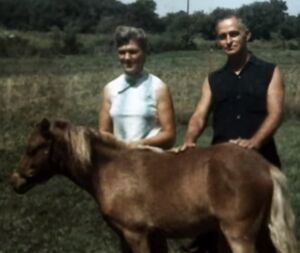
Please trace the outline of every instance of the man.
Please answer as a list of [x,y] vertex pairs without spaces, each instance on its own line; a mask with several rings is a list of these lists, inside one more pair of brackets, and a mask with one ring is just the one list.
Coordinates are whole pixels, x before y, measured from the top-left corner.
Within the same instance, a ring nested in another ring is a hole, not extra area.
[[[194,147],[198,138],[204,130],[210,112],[213,112],[213,136],[212,143],[231,142],[248,149],[255,149],[270,162],[279,167],[281,165],[273,137],[276,130],[280,125],[283,113],[284,95],[284,87],[281,73],[279,67],[257,58],[248,50],[247,45],[251,35],[246,26],[238,16],[234,15],[228,15],[219,19],[216,24],[217,41],[227,56],[227,63],[223,67],[209,75],[205,80],[202,86],[202,94],[195,111],[192,116],[189,122],[183,145],[180,149],[183,150],[189,147]],[[188,246],[187,250],[191,252],[216,252],[216,234],[209,233],[199,237]]]
[[227,62],[224,67],[210,74],[205,80],[202,87],[202,95],[196,109],[189,122],[184,141],[184,147],[194,147],[197,139],[204,129],[206,124],[209,113],[212,108],[213,118],[213,144],[229,141],[245,148],[257,150],[260,153],[268,160],[275,165],[280,167],[280,162],[274,142],[273,135],[280,124],[283,114],[284,92],[284,87],[281,73],[279,67],[256,58],[247,48],[247,43],[251,35],[246,26],[238,16],[234,15],[229,15],[218,20],[216,25],[217,41],[227,56]]

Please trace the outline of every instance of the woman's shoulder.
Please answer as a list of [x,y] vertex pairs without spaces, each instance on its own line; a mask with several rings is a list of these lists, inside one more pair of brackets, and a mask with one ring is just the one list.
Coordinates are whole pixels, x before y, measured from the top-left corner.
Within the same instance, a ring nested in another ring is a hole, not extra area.
[[124,85],[127,82],[123,81],[125,80],[125,76],[126,75],[122,74],[120,75],[106,84],[104,87],[104,88],[109,94],[113,94],[119,91],[120,90],[122,90]]
[[162,79],[153,74],[149,73],[149,78],[151,78],[152,85],[153,85],[155,89],[161,89],[166,88],[167,84],[166,86],[166,83],[163,82]]
[[119,76],[108,82],[105,86],[110,87],[110,86],[114,86],[122,84],[124,82],[125,76],[124,74],[120,74]]

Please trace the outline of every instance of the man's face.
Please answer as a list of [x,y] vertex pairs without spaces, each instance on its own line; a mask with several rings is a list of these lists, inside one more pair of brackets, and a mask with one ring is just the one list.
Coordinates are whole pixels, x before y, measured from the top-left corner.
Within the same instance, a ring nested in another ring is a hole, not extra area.
[[145,59],[145,54],[143,50],[140,47],[137,41],[131,39],[128,43],[123,45],[118,48],[118,54],[120,62],[122,65],[124,72],[129,75],[133,75],[137,74],[141,71],[142,71]]
[[239,21],[236,17],[230,17],[232,18],[225,19],[220,21],[217,25],[217,37],[218,43],[223,49],[228,56],[239,54],[241,52],[246,49],[247,42],[250,37],[250,36],[249,32],[244,29],[241,25]]

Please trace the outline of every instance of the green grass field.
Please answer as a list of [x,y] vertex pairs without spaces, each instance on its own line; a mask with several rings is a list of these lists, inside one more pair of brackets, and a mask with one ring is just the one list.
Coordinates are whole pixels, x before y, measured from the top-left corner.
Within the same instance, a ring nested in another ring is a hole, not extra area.
[[[17,165],[24,148],[27,136],[32,125],[43,117],[58,118],[65,118],[77,124],[82,124],[97,127],[100,98],[100,93],[104,84],[122,72],[114,56],[103,54],[92,56],[78,56],[50,59],[43,58],[17,59],[0,59],[0,106],[1,123],[0,131],[0,253],[17,253],[28,252],[47,253],[62,252],[66,253],[77,252],[87,253],[98,252],[108,253],[118,252],[117,238],[103,221],[97,206],[91,197],[64,178],[53,178],[47,184],[37,187],[25,195],[20,196],[14,193],[7,182],[8,175]],[[174,101],[178,123],[177,145],[181,143],[185,129],[185,124],[190,114],[193,110],[200,95],[200,85],[209,70],[220,66],[225,57],[219,52],[191,51],[189,52],[171,52],[149,56],[146,66],[148,70],[161,77],[170,87]],[[281,51],[261,50],[253,48],[253,51],[263,58],[278,63],[284,75],[287,95],[286,104],[286,117],[281,127],[276,134],[276,139],[283,164],[284,171],[288,177],[292,203],[294,207],[297,219],[297,233],[300,237],[300,161],[299,157],[300,149],[300,89],[298,83],[300,79],[300,51]],[[211,134],[210,127],[199,140],[199,145],[209,145]],[[177,244],[170,242],[173,252],[177,251]]]

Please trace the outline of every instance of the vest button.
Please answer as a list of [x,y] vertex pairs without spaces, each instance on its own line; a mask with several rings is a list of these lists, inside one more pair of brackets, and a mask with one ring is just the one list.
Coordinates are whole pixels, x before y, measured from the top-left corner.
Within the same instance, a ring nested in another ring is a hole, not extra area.
[[236,118],[236,119],[240,119],[241,117],[241,115],[237,115]]
[[241,99],[241,95],[237,95],[236,97],[238,100]]

